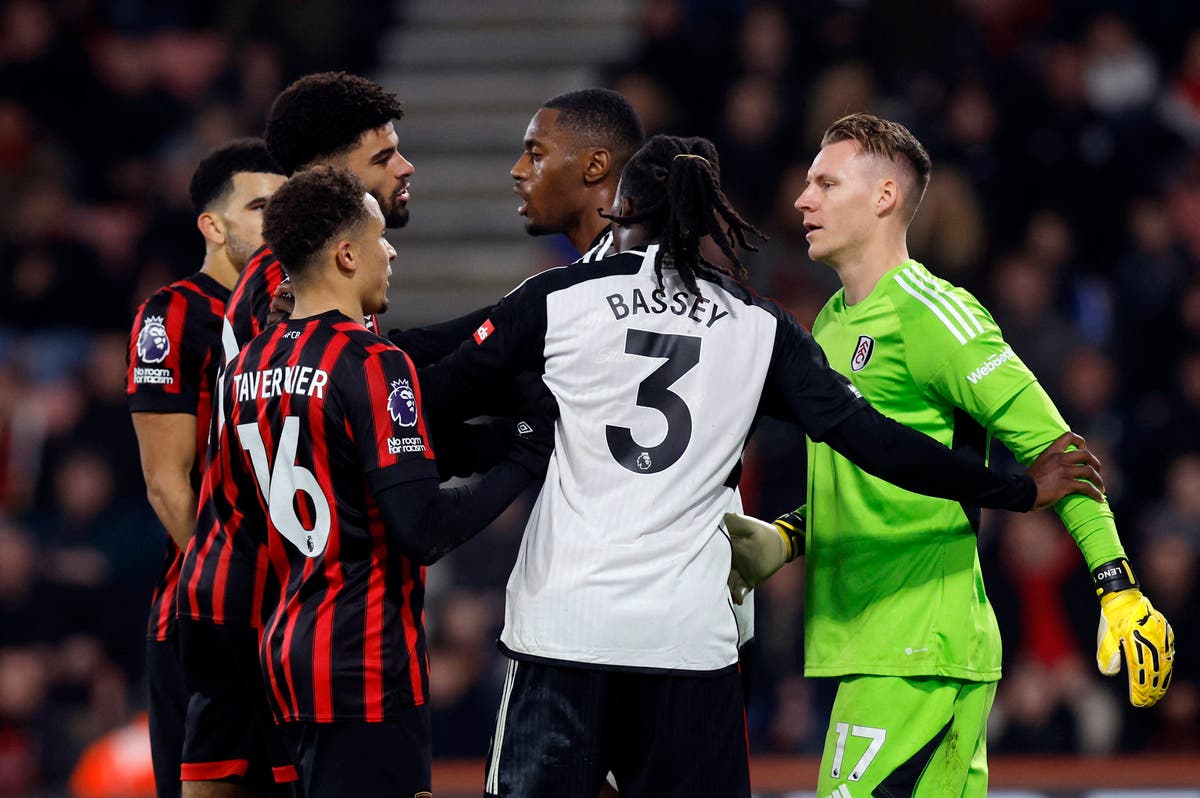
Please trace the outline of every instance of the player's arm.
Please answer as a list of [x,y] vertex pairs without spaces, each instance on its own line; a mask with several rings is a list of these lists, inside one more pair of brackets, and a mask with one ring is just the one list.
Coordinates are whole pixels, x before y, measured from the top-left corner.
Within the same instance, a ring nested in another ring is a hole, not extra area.
[[487,306],[455,319],[423,327],[406,329],[395,329],[387,331],[387,338],[403,350],[418,367],[428,366],[449,355],[479,331],[495,310],[495,306]]
[[132,418],[138,442],[143,473],[151,506],[172,539],[180,549],[185,549],[194,529],[197,511],[197,497],[191,483],[191,474],[196,456],[197,418],[194,414],[174,413],[134,412]]
[[[1079,547],[1090,570],[1101,607],[1097,655],[1097,664],[1102,673],[1112,676],[1120,672],[1122,652],[1128,667],[1130,701],[1136,706],[1149,706],[1161,699],[1170,683],[1174,652],[1174,635],[1169,623],[1141,592],[1120,540],[1112,511],[1105,500],[1073,495],[1059,501],[1054,508]],[[1037,453],[1047,437],[1066,426],[1056,407],[1039,383],[1033,381],[997,410],[987,426],[1023,464]]]
[[430,565],[474,536],[499,516],[524,489],[543,476],[553,442],[553,421],[530,416],[513,423],[523,423],[525,432],[515,435],[510,456],[499,463],[474,484],[453,488],[439,489],[436,477],[394,485],[376,492],[375,497],[390,539],[408,557],[421,564]]
[[554,422],[557,416],[557,404],[544,386],[537,388],[532,381],[521,381],[529,390],[522,393],[523,411],[518,418],[496,423],[507,425],[508,441],[504,458],[472,485],[438,490],[437,479],[425,478],[387,485],[379,481],[387,478],[386,472],[376,472],[368,479],[380,487],[372,489],[391,540],[409,557],[422,564],[431,564],[478,533],[502,513],[525,488],[543,476],[554,444]]
[[1045,453],[1031,466],[1029,476],[996,473],[971,455],[949,449],[936,440],[885,417],[869,405],[846,378],[830,367],[820,346],[788,314],[780,317],[768,380],[769,395],[764,396],[764,410],[783,408],[782,417],[798,422],[812,440],[825,443],[865,471],[913,492],[991,508],[1024,511],[1046,507],[1073,491],[1099,496],[1099,492],[1088,480],[1099,480],[1087,451],[1065,453],[1066,441]]
[[504,415],[512,412],[508,391],[497,391],[497,387],[510,385],[518,373],[542,369],[542,343],[545,327],[545,298],[534,285],[535,277],[496,305],[486,319],[451,354],[432,365],[419,370],[419,377],[435,432],[444,425],[484,415]]

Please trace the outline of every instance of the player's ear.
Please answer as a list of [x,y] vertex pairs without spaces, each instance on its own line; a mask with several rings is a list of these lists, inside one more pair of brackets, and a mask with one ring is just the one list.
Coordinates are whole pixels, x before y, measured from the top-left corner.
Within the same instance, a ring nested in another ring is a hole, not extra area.
[[593,149],[588,154],[584,166],[583,176],[586,184],[593,185],[604,181],[610,173],[612,162],[611,153],[604,149]]
[[881,217],[889,215],[898,209],[901,197],[899,184],[893,178],[883,178],[879,183],[876,202],[876,214]]
[[351,276],[357,269],[356,255],[353,242],[349,239],[340,239],[335,246],[335,257],[339,272],[345,273]]
[[226,237],[223,222],[218,216],[210,212],[204,212],[197,217],[197,226],[206,241],[216,246],[223,246],[226,242]]

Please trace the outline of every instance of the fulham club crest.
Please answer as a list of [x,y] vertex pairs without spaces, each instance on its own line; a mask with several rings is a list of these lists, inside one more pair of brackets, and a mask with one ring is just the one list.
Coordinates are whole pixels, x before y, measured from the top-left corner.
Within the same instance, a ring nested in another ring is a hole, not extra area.
[[138,336],[136,347],[139,360],[144,363],[154,364],[163,362],[170,352],[170,342],[164,324],[164,318],[160,316],[148,316],[144,318],[143,327]]
[[875,342],[872,337],[865,335],[860,335],[852,357],[850,365],[852,371],[857,372],[862,370],[868,363],[873,353]]
[[403,427],[411,427],[417,423],[417,408],[415,400],[415,394],[408,379],[399,379],[391,382],[392,390],[388,396],[387,405],[388,412],[393,422]]

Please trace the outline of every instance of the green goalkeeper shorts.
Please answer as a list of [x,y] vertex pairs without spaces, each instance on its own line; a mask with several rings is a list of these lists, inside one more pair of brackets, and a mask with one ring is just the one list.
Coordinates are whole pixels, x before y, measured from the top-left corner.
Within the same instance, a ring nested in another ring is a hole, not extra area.
[[932,677],[910,678],[883,676],[861,676],[844,678],[839,685],[824,746],[817,787],[818,798],[984,798],[987,792],[986,723],[996,692],[996,682],[972,682]]

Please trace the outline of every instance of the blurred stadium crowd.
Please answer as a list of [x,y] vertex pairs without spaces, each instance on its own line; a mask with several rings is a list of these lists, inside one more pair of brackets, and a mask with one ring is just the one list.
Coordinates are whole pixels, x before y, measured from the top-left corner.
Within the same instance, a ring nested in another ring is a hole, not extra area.
[[[1096,604],[1078,551],[1052,514],[989,516],[979,537],[985,572],[1006,644],[1005,675],[992,716],[992,752],[1200,751],[1200,664],[1196,569],[1200,545],[1200,4],[1028,0],[788,0],[642,0],[637,51],[603,78],[635,103],[648,131],[708,135],[721,151],[723,181],[733,200],[773,238],[749,264],[758,289],[786,303],[806,325],[838,283],[831,271],[808,261],[799,216],[791,209],[823,127],[846,111],[868,110],[902,121],[926,144],[934,160],[934,179],[909,240],[915,258],[980,296],[1071,423],[1101,457],[1119,528],[1150,595],[1177,628],[1178,652],[1173,690],[1154,710],[1132,710],[1091,662]],[[185,191],[192,169],[205,151],[237,135],[257,134],[275,92],[300,73],[334,67],[369,72],[379,36],[394,15],[392,3],[179,3],[7,0],[0,16],[0,796],[30,794],[63,784],[84,745],[141,709],[144,619],[164,540],[146,498],[124,395],[125,355],[133,308],[155,288],[195,270],[203,253]],[[493,642],[526,508],[517,504],[480,538],[429,571],[429,627],[436,754],[480,757],[490,736],[503,670]],[[760,591],[750,716],[752,751],[817,754],[832,694],[803,676],[802,568],[786,568]],[[750,510],[770,518],[803,500],[803,441],[795,430],[764,424],[752,443],[742,487]]]

